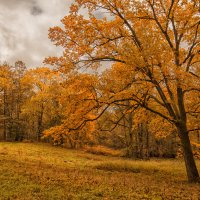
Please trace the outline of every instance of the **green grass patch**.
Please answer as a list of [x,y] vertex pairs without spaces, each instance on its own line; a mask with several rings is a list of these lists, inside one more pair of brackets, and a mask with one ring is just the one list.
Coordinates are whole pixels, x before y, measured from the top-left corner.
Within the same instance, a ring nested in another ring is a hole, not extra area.
[[102,162],[96,165],[95,168],[97,169],[109,171],[129,172],[138,173],[154,173],[160,171],[160,170],[159,166],[155,165],[150,162],[146,162],[146,164],[135,161],[136,162],[132,162],[124,160],[118,160],[116,161],[108,161]]
[[105,171],[118,172],[136,173],[140,173],[142,175],[146,174],[147,175],[157,177],[162,177],[164,176],[170,179],[174,178],[174,180],[184,181],[183,178],[184,177],[186,182],[185,170],[184,163],[182,160],[170,160],[156,159],[147,161],[137,160],[131,160],[119,158],[118,159],[106,160],[100,162],[96,162],[93,167],[96,169]]

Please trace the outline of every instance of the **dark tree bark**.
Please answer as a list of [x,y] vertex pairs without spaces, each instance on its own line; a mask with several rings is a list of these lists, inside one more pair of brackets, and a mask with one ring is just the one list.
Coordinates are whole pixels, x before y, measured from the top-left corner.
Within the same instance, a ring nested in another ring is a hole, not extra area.
[[44,106],[45,105],[41,104],[41,109],[38,114],[38,124],[37,137],[37,141],[40,141],[43,129],[43,120]]
[[128,157],[135,157],[134,141],[133,140],[133,112],[132,112],[128,114],[128,149],[127,147],[128,153],[127,151]]
[[146,156],[145,154],[146,159],[149,159],[149,133],[147,125],[146,125],[145,129],[146,135]]
[[6,125],[7,125],[6,121],[7,109],[8,109],[7,106],[7,97],[6,99],[7,95],[6,97],[7,94],[5,89],[4,88],[3,97],[3,116],[4,114],[3,126],[4,132],[3,130],[3,135],[5,142],[7,139],[7,129]]
[[199,182],[200,180],[199,175],[196,164],[194,158],[193,154],[190,140],[186,125],[179,125],[181,124],[177,125],[177,128],[181,142],[182,146],[183,153],[186,169],[188,180],[190,182]]

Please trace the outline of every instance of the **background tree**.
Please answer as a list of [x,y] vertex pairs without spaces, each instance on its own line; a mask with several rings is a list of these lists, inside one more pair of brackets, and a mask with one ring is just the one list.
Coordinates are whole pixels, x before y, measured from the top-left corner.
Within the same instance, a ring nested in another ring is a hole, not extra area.
[[12,84],[12,76],[11,67],[7,64],[6,63],[0,66],[0,78],[1,96],[1,121],[3,132],[3,139],[6,140],[7,138],[7,121],[9,118],[9,103],[8,98],[11,90]]
[[13,138],[17,141],[23,138],[23,124],[21,118],[21,107],[26,98],[25,95],[25,85],[22,84],[22,80],[24,75],[26,71],[26,67],[24,63],[21,61],[17,61],[14,67],[7,64],[5,64],[0,68],[1,72],[1,81],[2,97],[1,95],[2,101],[2,108],[4,132],[4,140],[10,139]]
[[60,118],[61,108],[58,102],[58,98],[62,92],[62,88],[60,84],[62,80],[60,74],[46,67],[39,67],[41,68],[32,69],[27,72],[23,80],[29,85],[29,91],[27,94],[29,98],[24,103],[22,109],[22,115],[25,122],[26,131],[28,135],[40,141],[42,136],[42,132],[52,126],[54,126],[60,123]]
[[[62,111],[62,120],[60,124],[45,131],[44,134],[47,138],[49,136],[53,138],[55,144],[63,144],[63,143],[67,146],[71,148],[79,148],[87,144],[93,143],[94,138],[92,134],[95,129],[95,122],[89,121],[94,118],[98,112],[97,108],[98,108],[96,101],[91,99],[96,98],[95,81],[97,80],[95,76],[87,74],[74,74],[69,76],[67,80],[62,83],[63,91],[58,98],[59,104],[62,105],[63,110]],[[88,121],[88,123],[85,122]]]

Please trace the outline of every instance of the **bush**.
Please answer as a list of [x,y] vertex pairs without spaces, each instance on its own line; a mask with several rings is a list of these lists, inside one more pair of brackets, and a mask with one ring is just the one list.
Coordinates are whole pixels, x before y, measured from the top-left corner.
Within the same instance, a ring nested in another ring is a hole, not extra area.
[[116,150],[103,146],[99,145],[97,146],[86,146],[84,147],[84,151],[90,153],[98,155],[111,156],[120,156],[122,155],[122,151],[120,150]]

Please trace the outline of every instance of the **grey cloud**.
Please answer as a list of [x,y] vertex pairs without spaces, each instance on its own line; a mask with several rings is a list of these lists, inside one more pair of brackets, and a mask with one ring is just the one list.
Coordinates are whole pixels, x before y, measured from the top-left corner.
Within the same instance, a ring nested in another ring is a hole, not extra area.
[[0,6],[4,6],[11,10],[15,10],[19,8],[20,7],[22,7],[29,6],[29,7],[35,3],[35,0],[1,0],[0,5]]
[[39,15],[43,13],[43,10],[39,7],[34,5],[31,9],[31,14],[35,16],[38,15]]
[[103,12],[99,11],[98,10],[95,14],[95,17],[99,19],[101,19],[105,17],[105,14]]
[[7,61],[12,64],[17,60],[23,60],[28,66],[33,67],[42,65],[43,58],[50,56],[57,55],[61,53],[61,49],[55,46],[49,41],[48,36],[48,31],[49,27],[55,26],[60,24],[60,19],[68,13],[69,5],[74,1],[72,0],[10,0],[0,0],[0,61]]

